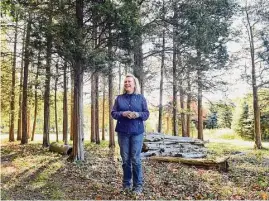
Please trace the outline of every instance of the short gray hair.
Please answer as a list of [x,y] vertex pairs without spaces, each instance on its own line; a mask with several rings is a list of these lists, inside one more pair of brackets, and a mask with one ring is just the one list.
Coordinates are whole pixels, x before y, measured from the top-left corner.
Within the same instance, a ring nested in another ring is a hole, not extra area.
[[[134,90],[134,94],[141,94],[141,90],[139,82],[137,78],[132,74],[128,73],[128,75],[127,73],[124,79],[124,80],[128,77],[132,77],[134,80],[135,85]],[[123,92],[122,90],[123,94],[127,93],[124,87],[124,82],[123,85]]]

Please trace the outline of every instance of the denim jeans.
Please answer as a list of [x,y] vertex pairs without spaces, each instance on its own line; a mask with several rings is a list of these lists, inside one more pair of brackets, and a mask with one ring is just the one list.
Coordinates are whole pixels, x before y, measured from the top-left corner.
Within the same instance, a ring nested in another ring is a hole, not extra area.
[[123,188],[127,188],[131,186],[131,180],[133,177],[133,187],[135,188],[143,185],[142,165],[141,160],[141,156],[140,156],[142,148],[143,142],[143,133],[141,134],[136,135],[123,133],[118,133],[118,141],[120,149],[121,159],[122,157],[123,178]]

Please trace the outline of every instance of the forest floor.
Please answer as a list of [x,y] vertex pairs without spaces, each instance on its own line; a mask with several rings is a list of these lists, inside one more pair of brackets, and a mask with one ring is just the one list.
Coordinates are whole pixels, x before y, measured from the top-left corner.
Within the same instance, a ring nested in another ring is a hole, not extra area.
[[122,173],[120,160],[118,146],[113,150],[108,148],[108,142],[103,142],[99,145],[85,142],[85,162],[68,162],[67,157],[51,152],[46,148],[42,148],[42,143],[31,142],[27,145],[21,145],[17,142],[11,143],[2,140],[1,147],[1,200],[32,200],[36,199],[41,200],[118,200],[145,199],[156,200],[166,199],[202,200],[206,199],[215,200],[232,199],[265,200],[269,200],[269,143],[264,143],[265,150],[254,150],[253,145],[247,144],[240,145],[227,142],[211,142],[205,145],[208,147],[208,158],[214,158],[220,156],[231,156],[228,161],[229,167],[229,172],[220,172],[216,170],[210,170],[183,165],[179,163],[162,163],[149,160],[143,160],[144,175],[145,183],[143,195],[136,196],[130,193],[128,194],[121,193],[121,183]]

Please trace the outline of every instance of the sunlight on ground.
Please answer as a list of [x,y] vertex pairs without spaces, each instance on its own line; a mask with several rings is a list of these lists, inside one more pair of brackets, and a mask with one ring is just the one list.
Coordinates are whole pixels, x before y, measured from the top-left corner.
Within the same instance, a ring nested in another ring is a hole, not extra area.
[[[1,133],[0,136],[1,143],[6,142],[8,142],[9,135],[6,133]],[[37,142],[42,142],[43,140],[43,134],[35,134],[34,141]],[[55,142],[56,140],[56,134],[54,133],[50,133],[50,142]],[[85,134],[85,141],[90,141],[90,134]],[[59,141],[62,141],[63,137],[62,133],[61,135],[60,133],[58,137]],[[109,136],[107,135],[105,135],[105,139],[108,140],[109,138]],[[115,139],[117,142],[117,135],[115,135]],[[15,138],[16,140],[17,136],[15,133]],[[32,141],[30,140],[32,139],[28,139],[28,142]],[[68,139],[69,141],[69,136]]]
[[[20,142],[5,143],[1,150],[3,160],[1,166],[1,176],[3,184],[1,191],[1,199],[13,200],[20,199],[55,200],[112,200],[131,200],[138,199],[127,194],[120,194],[122,174],[121,161],[115,156],[119,156],[118,149],[111,151],[108,147],[108,141],[103,142],[99,145],[85,141],[85,163],[71,163],[67,162],[66,157],[49,151],[41,146],[42,138],[42,134],[38,142],[30,142],[28,145],[18,146]],[[148,160],[143,161],[143,166],[145,173],[145,189],[143,194],[139,199],[144,200],[178,200],[182,199],[201,200],[219,200],[242,199],[257,200],[269,197],[268,190],[268,173],[269,159],[268,150],[253,150],[253,142],[245,142],[241,143],[240,140],[224,140],[224,143],[214,142],[205,144],[209,150],[209,155],[216,156],[230,156],[229,163],[229,171],[224,173],[218,171],[186,166],[178,163],[159,163]],[[268,145],[268,143],[262,143]]]
[[[242,147],[249,148],[253,148],[254,146],[254,141],[250,141],[244,140],[239,136],[238,136],[234,133],[232,129],[205,129],[204,132],[204,140],[207,141],[215,143],[225,143],[230,144],[230,146]],[[8,134],[4,133],[3,135],[2,132],[0,136],[1,138],[1,143],[7,142],[8,140]],[[35,134],[35,142],[42,142],[43,140],[43,134]],[[56,134],[52,133],[51,135],[50,133],[50,142],[52,142],[56,141]],[[263,147],[269,149],[269,142],[262,142]],[[89,133],[87,136],[85,133],[85,142],[90,141],[90,137]],[[62,138],[62,134],[59,134],[59,141],[62,141],[63,137]],[[108,141],[109,137],[107,134],[105,137],[106,141],[107,139]],[[115,139],[117,143],[117,135],[115,135]],[[15,138],[16,140],[16,136],[15,134]],[[27,142],[30,142],[30,138],[29,141]]]
[[[244,147],[248,148],[246,147],[253,148],[254,146],[254,141],[250,141],[238,140],[234,140],[218,139],[209,139],[209,142],[216,143],[224,143],[232,145],[236,147]],[[265,148],[269,149],[269,142],[262,142],[262,146]]]
[[[254,146],[254,141],[244,140],[239,136],[231,129],[205,129],[204,132],[204,140],[207,141],[215,143],[225,143],[230,145],[228,146],[234,146],[238,148],[241,147],[249,148],[253,148]],[[262,144],[264,148],[268,148],[269,150],[269,142],[266,142],[262,141]]]

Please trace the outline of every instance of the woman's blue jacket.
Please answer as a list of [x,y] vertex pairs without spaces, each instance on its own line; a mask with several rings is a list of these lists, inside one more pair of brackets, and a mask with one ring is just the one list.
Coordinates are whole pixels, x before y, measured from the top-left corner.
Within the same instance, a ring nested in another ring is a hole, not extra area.
[[[139,134],[144,133],[144,125],[143,121],[147,120],[149,116],[149,111],[148,109],[146,100],[144,96],[140,94],[129,94],[125,93],[127,94],[123,94],[116,97],[115,102],[113,108],[111,112],[112,117],[117,120],[117,124],[115,130],[116,132],[120,133],[135,134]],[[137,112],[139,115],[139,117],[135,119],[130,119],[122,115],[123,111],[128,111]]]

